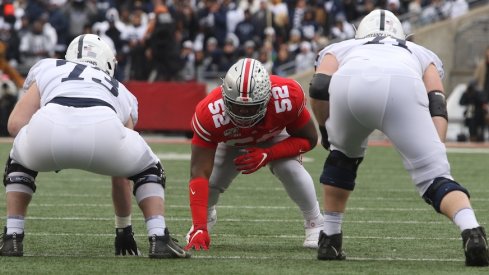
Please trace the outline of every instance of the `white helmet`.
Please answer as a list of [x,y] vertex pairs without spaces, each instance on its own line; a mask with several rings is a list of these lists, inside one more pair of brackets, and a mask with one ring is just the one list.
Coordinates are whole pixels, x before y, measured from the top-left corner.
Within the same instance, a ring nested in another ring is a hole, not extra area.
[[258,61],[254,59],[246,58],[241,59],[231,66],[223,80],[222,89],[222,94],[225,106],[225,112],[236,126],[244,128],[248,128],[255,125],[265,116],[267,105],[271,95],[271,83],[269,75],[264,66]]
[[380,36],[390,36],[398,39],[405,40],[406,37],[403,30],[402,25],[398,18],[390,11],[381,9],[376,10],[372,11],[362,19],[356,32],[355,38],[358,39],[369,37]]
[[108,44],[101,39],[98,35],[92,34],[82,34],[74,39],[69,45],[66,52],[65,59],[69,61],[87,63],[104,71],[113,77],[117,62],[113,51]]

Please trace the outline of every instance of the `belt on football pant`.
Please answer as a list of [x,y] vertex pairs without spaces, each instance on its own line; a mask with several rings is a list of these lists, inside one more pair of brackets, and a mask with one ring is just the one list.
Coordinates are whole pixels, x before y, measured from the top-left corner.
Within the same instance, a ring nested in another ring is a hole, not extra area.
[[105,106],[110,108],[115,112],[116,112],[115,108],[113,106],[106,102],[102,100],[94,98],[90,98],[70,97],[55,97],[45,105],[52,103],[64,106],[66,106],[78,108],[83,108],[99,106]]

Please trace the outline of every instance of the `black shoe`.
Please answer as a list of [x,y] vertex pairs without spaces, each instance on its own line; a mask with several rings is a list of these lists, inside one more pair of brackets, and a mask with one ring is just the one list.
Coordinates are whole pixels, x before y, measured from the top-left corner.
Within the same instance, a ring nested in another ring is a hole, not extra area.
[[116,235],[114,244],[115,246],[115,255],[120,255],[125,256],[126,254],[129,255],[140,256],[141,254],[139,250],[138,249],[137,244],[134,238],[134,234],[131,225],[128,226],[124,228],[116,228]]
[[317,259],[320,260],[345,260],[346,256],[342,249],[342,233],[336,234],[330,236],[326,235],[322,230],[319,236],[318,248],[318,252]]
[[18,257],[23,256],[23,243],[24,233],[19,234],[15,233],[8,235],[6,233],[7,228],[5,226],[4,228],[4,232],[1,237],[0,252],[0,256],[16,256]]
[[467,266],[489,266],[489,258],[488,245],[484,228],[482,227],[476,227],[478,228],[468,229],[464,230],[461,234],[462,236],[464,252],[466,257],[465,264]]
[[165,228],[165,236],[158,236],[154,235],[149,238],[150,247],[149,250],[149,258],[190,258],[191,254],[187,252],[181,247],[177,244],[178,241],[170,236],[169,230]]

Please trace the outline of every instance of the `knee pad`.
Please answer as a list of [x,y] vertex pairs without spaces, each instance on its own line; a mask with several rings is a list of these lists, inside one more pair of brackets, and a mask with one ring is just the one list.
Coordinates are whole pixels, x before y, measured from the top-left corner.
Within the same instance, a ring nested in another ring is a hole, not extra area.
[[439,177],[434,179],[433,183],[432,183],[422,197],[426,203],[430,204],[440,214],[440,207],[442,199],[449,193],[453,191],[461,191],[465,193],[469,198],[470,195],[467,189],[466,189],[458,183],[450,179],[442,177]]
[[341,152],[337,150],[333,150],[329,155],[324,164],[323,171],[320,177],[320,182],[324,184],[334,186],[343,189],[352,191],[355,186],[355,180],[357,175],[357,171],[359,166],[363,159],[364,158],[350,158]]
[[134,181],[133,194],[136,195],[136,190],[142,185],[148,183],[156,183],[160,184],[165,188],[166,181],[166,177],[165,172],[160,162],[159,162],[154,165],[148,168],[142,172],[129,178],[130,180]]
[[36,171],[34,171],[27,168],[18,163],[16,163],[9,157],[7,161],[3,180],[4,186],[11,184],[19,184],[24,185],[30,188],[34,193],[36,190],[35,179],[39,173]]

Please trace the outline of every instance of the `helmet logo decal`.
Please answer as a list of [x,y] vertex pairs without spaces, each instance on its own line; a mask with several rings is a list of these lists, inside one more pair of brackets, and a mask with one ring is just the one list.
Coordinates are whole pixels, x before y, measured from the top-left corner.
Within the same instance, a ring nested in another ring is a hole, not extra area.
[[85,36],[86,35],[81,35],[78,42],[78,50],[77,57],[78,59],[82,58],[83,41],[83,40]]
[[93,46],[91,45],[87,45],[84,47],[87,51],[87,56],[89,57],[96,58],[97,56],[96,52],[92,51]]

